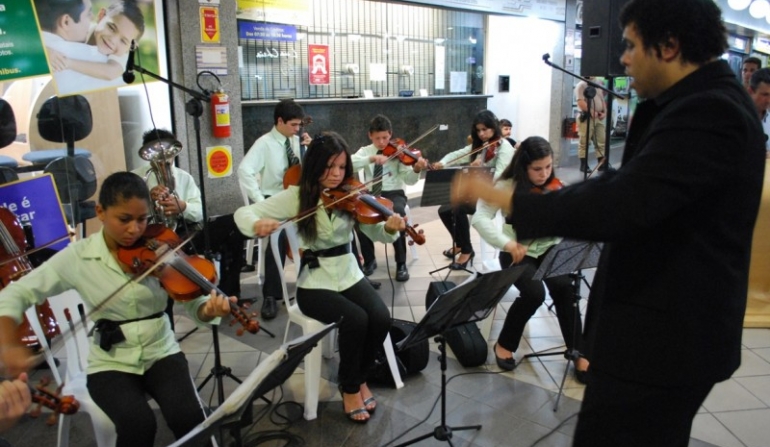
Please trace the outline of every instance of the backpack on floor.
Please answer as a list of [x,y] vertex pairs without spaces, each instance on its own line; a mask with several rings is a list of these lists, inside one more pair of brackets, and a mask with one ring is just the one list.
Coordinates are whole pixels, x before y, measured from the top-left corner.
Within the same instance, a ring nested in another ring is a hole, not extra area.
[[[486,362],[488,347],[486,341],[480,332],[476,323],[465,323],[465,324],[457,326],[444,332],[443,336],[457,359],[464,367],[474,367],[482,365]],[[456,287],[455,283],[447,281],[441,281],[439,282],[431,282],[426,297],[426,309],[428,309],[438,296]]]
[[[427,339],[423,340],[416,344],[400,351],[396,347],[398,343],[409,335],[416,326],[416,323],[404,320],[394,319],[390,329],[390,335],[396,354],[396,359],[400,375],[404,378],[422,371],[427,365],[429,358],[429,343]],[[373,382],[392,385],[394,384],[385,353],[383,348],[379,348],[374,366],[369,373],[368,380]]]

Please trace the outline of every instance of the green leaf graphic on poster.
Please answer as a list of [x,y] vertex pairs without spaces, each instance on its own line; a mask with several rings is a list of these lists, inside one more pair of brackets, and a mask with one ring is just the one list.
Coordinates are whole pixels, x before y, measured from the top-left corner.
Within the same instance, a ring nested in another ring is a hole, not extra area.
[[32,0],[15,0],[0,3],[0,81],[23,78],[48,74],[49,68],[33,10]]

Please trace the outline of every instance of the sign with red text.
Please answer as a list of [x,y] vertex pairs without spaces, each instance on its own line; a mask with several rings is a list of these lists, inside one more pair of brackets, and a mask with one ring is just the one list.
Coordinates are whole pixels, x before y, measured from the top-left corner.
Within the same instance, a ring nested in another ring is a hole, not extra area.
[[321,44],[308,44],[309,85],[330,85],[330,77],[329,46]]
[[220,43],[220,38],[219,11],[219,7],[200,7],[201,42],[206,43]]
[[232,175],[232,152],[230,146],[223,145],[223,146],[206,147],[206,158],[209,178],[220,178],[230,176]]

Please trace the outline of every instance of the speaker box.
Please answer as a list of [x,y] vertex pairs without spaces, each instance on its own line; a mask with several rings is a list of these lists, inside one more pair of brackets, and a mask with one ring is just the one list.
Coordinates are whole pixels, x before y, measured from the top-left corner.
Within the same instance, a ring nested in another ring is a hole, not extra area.
[[585,0],[583,6],[582,43],[581,75],[585,77],[590,76],[625,76],[625,69],[619,61],[624,49],[622,39],[622,30],[618,22],[619,13],[622,8],[629,0]]

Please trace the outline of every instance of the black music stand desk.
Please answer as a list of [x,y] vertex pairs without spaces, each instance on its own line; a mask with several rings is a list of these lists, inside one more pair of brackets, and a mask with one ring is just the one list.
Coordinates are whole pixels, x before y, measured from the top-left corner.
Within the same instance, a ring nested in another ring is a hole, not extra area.
[[451,444],[452,431],[475,430],[481,429],[481,425],[457,427],[451,427],[446,424],[446,342],[442,334],[448,330],[460,325],[478,321],[487,317],[521,274],[523,270],[520,266],[484,274],[476,273],[460,285],[439,295],[412,332],[396,346],[399,351],[434,336],[439,345],[442,376],[441,391],[441,424],[431,432],[396,446],[401,447],[413,444],[431,437]]
[[[212,436],[216,435],[219,430],[239,425],[244,414],[249,410],[253,400],[285,382],[292,374],[302,360],[320,341],[328,332],[337,327],[339,323],[333,323],[326,326],[322,330],[290,341],[284,344],[260,363],[235,391],[209,416],[200,424],[182,438],[168,447],[179,447],[208,446]],[[234,428],[235,446],[241,446],[239,428]]]

